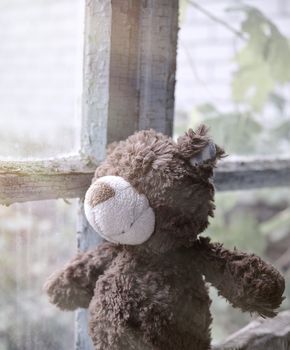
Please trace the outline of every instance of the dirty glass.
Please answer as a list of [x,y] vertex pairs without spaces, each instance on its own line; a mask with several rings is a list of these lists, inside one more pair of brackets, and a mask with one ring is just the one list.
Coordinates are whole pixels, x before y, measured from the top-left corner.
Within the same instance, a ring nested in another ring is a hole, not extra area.
[[48,201],[33,202],[22,204],[15,204],[8,207],[0,206],[0,300],[0,350],[62,350],[73,349],[74,335],[74,313],[61,311],[49,303],[48,299],[42,289],[43,284],[50,273],[63,266],[66,261],[75,254],[76,247],[75,236],[76,200],[66,204],[63,200],[52,200]]
[[33,157],[46,157],[64,153],[71,153],[77,151],[79,147],[79,129],[81,104],[82,56],[84,0],[43,0],[39,1],[27,0],[1,0],[0,7],[0,157],[26,158]]

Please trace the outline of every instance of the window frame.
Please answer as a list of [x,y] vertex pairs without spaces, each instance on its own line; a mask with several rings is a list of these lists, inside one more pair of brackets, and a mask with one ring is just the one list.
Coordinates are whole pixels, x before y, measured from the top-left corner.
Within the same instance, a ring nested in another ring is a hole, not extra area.
[[[168,135],[172,134],[173,124],[177,37],[178,27],[178,0],[85,0],[85,19],[83,73],[83,91],[81,141],[81,152],[73,156],[36,160],[10,161],[0,160],[0,204],[9,205],[16,202],[64,198],[80,198],[77,233],[78,249],[84,251],[100,243],[101,239],[92,231],[83,213],[83,197],[90,183],[96,167],[104,157],[107,143],[125,138],[136,130],[153,128]],[[216,188],[222,191],[239,190],[290,185],[290,157],[278,158],[261,158],[257,157],[222,161],[216,171]],[[79,309],[76,314],[75,349],[80,350],[92,349],[91,341],[87,334],[87,315],[85,310]]]

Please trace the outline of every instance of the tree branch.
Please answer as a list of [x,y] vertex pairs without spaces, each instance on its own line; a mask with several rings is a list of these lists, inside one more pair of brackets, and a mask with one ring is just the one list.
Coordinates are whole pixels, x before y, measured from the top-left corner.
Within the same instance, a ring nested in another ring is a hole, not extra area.
[[248,40],[247,39],[244,34],[240,31],[236,29],[223,20],[213,14],[195,2],[191,0],[187,0],[188,4],[189,4],[195,8],[213,21],[221,25],[238,37],[244,41]]

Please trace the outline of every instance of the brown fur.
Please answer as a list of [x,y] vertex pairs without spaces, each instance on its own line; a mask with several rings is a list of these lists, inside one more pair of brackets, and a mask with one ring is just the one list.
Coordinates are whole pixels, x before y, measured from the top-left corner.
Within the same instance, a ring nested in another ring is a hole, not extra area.
[[214,206],[214,188],[211,182],[211,178],[217,159],[223,156],[223,150],[216,145],[216,158],[194,167],[188,160],[203,149],[210,141],[206,127],[202,126],[195,133],[191,130],[176,143],[170,138],[152,130],[142,131],[111,147],[107,158],[96,171],[94,180],[107,174],[121,176],[139,191],[147,196],[156,216],[155,231],[149,240],[138,246],[124,246],[104,243],[90,252],[81,253],[64,268],[50,277],[45,287],[51,301],[61,308],[70,310],[80,307],[89,307],[90,317],[90,333],[96,350],[117,349],[124,350],[136,349],[145,350],[203,350],[210,349],[210,330],[211,318],[209,309],[210,301],[203,277],[218,289],[219,293],[230,301],[234,307],[271,317],[275,315],[275,309],[281,304],[284,287],[284,279],[272,266],[265,263],[258,256],[227,250],[220,245],[211,243],[209,239],[197,237],[208,227],[208,217],[213,216]]

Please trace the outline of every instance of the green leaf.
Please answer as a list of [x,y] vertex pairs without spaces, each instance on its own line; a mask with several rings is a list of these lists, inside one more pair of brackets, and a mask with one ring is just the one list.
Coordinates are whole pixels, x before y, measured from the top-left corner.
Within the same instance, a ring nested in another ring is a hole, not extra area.
[[268,64],[259,57],[253,58],[250,62],[244,58],[249,55],[253,53],[246,51],[241,52],[240,59],[241,63],[240,68],[234,75],[232,83],[232,91],[233,99],[238,102],[246,102],[250,104],[255,111],[260,111],[266,103],[271,92],[275,86],[275,82],[271,75],[271,73]]
[[237,102],[244,102],[248,103],[257,111],[261,111],[271,94],[277,85],[283,85],[290,81],[290,72],[289,68],[290,54],[290,44],[288,38],[283,36],[275,24],[262,14],[262,12],[253,7],[247,6],[237,8],[237,10],[245,12],[246,17],[240,28],[248,39],[246,43],[236,55],[235,59],[238,64],[238,68],[234,76],[232,85],[233,91],[233,99]]

